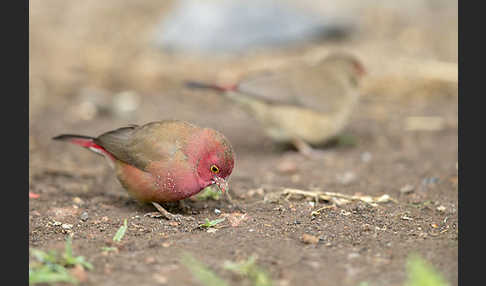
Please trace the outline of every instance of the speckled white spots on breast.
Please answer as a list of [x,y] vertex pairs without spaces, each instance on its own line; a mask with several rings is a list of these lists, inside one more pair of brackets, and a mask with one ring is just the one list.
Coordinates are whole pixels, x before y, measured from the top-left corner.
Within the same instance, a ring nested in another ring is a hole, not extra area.
[[176,188],[176,185],[175,180],[170,172],[168,172],[163,184],[163,188],[164,190],[168,190],[174,192]]

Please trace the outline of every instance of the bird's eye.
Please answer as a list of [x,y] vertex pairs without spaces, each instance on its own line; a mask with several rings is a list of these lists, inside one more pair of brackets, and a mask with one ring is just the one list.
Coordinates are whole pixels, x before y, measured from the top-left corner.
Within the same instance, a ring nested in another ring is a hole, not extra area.
[[219,168],[215,165],[212,165],[210,169],[213,173],[218,174],[220,172]]

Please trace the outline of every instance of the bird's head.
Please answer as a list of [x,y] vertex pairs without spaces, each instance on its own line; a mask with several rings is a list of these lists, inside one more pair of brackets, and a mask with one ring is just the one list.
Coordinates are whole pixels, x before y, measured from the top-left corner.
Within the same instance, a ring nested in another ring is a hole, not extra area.
[[204,129],[196,138],[196,144],[200,146],[198,154],[196,158],[196,171],[200,187],[203,188],[215,184],[224,193],[228,188],[228,179],[233,170],[235,158],[233,150],[228,140],[220,133],[211,129]]
[[335,52],[325,58],[322,62],[323,64],[326,63],[326,65],[331,64],[334,68],[335,72],[341,72],[348,76],[350,80],[353,85],[357,85],[363,76],[366,75],[366,70],[360,60],[359,60],[353,55],[343,52]]

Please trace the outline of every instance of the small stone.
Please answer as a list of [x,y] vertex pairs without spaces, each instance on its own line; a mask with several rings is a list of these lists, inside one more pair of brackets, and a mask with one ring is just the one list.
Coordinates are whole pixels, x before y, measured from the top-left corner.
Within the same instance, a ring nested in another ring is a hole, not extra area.
[[441,205],[436,208],[436,210],[440,212],[445,212],[446,208],[445,206]]
[[169,242],[163,242],[162,245],[162,247],[167,248],[171,246],[171,243]]
[[145,259],[145,263],[147,264],[151,264],[155,262],[156,261],[154,257],[148,257]]
[[361,158],[362,162],[366,163],[370,161],[371,161],[372,157],[371,153],[369,152],[365,152],[361,154]]
[[160,284],[161,285],[166,285],[168,282],[168,278],[165,276],[159,273],[156,273],[152,275],[152,277],[156,283]]
[[277,165],[277,170],[279,173],[286,174],[295,174],[293,173],[297,172],[297,167],[296,163],[286,160],[288,161],[283,161]]
[[319,238],[315,236],[308,234],[303,234],[301,238],[301,241],[307,244],[317,244],[319,242]]
[[84,204],[84,202],[81,198],[77,197],[75,197],[74,196],[73,201],[75,204],[80,205]]
[[89,217],[89,216],[87,212],[83,212],[80,217],[81,220],[83,221],[87,221]]
[[401,219],[411,221],[414,219],[410,217],[409,217],[405,215],[401,217]]
[[72,229],[73,225],[71,224],[63,224],[60,226],[64,229],[68,230]]
[[352,215],[351,214],[351,212],[345,210],[341,210],[340,214],[344,216]]
[[413,192],[415,188],[414,187],[414,186],[408,184],[404,186],[400,189],[401,194],[402,193],[403,194],[407,194]]
[[370,231],[371,230],[371,226],[368,224],[363,224],[362,226],[362,230],[365,231]]

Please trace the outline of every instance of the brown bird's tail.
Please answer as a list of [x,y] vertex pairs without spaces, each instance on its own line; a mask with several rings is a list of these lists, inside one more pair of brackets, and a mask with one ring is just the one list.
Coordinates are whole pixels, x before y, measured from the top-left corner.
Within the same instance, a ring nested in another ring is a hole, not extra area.
[[217,91],[221,92],[234,91],[236,90],[237,86],[236,84],[226,86],[222,86],[214,84],[210,84],[192,81],[188,81],[184,83],[186,87],[196,89],[208,89]]
[[54,140],[56,140],[68,142],[88,149],[96,153],[113,159],[114,158],[112,154],[107,151],[101,146],[93,142],[95,138],[88,136],[69,134],[63,134],[52,138]]

